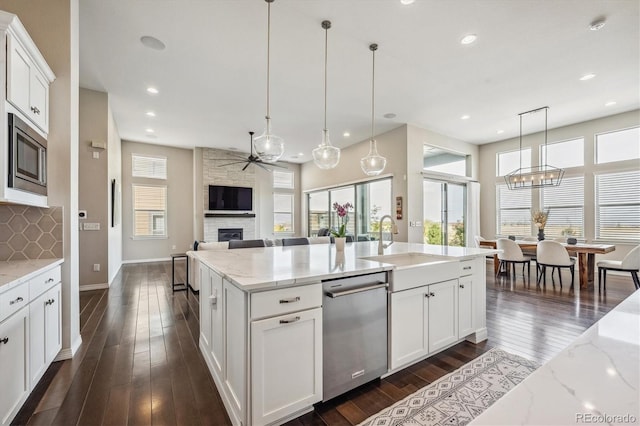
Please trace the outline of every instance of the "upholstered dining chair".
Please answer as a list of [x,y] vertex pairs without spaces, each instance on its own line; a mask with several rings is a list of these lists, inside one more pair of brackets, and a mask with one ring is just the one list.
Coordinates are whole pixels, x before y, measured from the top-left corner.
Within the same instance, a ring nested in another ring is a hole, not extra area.
[[481,241],[485,241],[486,239],[479,235],[475,235],[474,238],[476,248],[481,248],[480,243]]
[[[575,258],[571,258],[563,245],[557,241],[547,240],[543,240],[538,243],[537,248],[536,260],[539,267],[536,270],[537,279],[536,281],[538,285],[543,278],[543,283],[546,287],[546,267],[552,267],[552,283],[555,284],[553,277],[553,273],[557,268],[561,288],[562,284],[561,268],[566,268],[570,269],[571,275],[571,286],[573,289],[575,270]],[[542,274],[538,276],[538,271]]]
[[598,269],[599,287],[599,293],[601,290],[601,283],[606,293],[606,274],[607,270],[630,272],[636,289],[640,289],[640,281],[638,275],[640,268],[640,245],[633,249],[624,257],[622,261],[606,260],[599,261],[597,264]]
[[290,246],[305,245],[309,245],[309,241],[308,238],[304,237],[300,237],[296,238],[283,238],[282,241],[282,246]]
[[255,247],[266,247],[265,241],[262,239],[255,239],[253,240],[233,240],[229,241],[229,249],[254,248]]
[[318,237],[327,236],[331,235],[330,234],[330,232],[329,228],[319,228],[317,234]]
[[524,278],[524,269],[525,263],[528,267],[528,275],[530,278],[530,259],[524,256],[521,249],[518,244],[513,241],[506,238],[499,238],[496,243],[496,248],[503,251],[498,254],[499,264],[497,276],[503,267],[507,275],[509,275],[509,266],[513,267],[514,278],[515,276],[515,265],[518,263],[522,263],[522,272]]

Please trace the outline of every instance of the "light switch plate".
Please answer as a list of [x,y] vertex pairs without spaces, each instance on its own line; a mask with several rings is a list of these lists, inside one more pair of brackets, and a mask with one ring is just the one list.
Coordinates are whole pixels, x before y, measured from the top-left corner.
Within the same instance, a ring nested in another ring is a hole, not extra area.
[[96,231],[100,230],[100,223],[84,223],[84,225],[83,229],[86,231]]

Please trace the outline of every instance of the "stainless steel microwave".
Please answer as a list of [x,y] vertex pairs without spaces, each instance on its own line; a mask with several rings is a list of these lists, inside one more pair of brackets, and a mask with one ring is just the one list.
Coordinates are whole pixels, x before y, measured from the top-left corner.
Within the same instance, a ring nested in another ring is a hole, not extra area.
[[47,141],[37,132],[13,113],[8,113],[8,150],[9,166],[8,187],[42,195],[47,195]]

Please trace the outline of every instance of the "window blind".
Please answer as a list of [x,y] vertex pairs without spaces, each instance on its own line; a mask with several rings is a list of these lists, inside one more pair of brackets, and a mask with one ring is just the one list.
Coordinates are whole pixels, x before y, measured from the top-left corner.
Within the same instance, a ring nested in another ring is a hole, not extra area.
[[132,176],[137,177],[157,179],[167,179],[167,157],[155,157],[136,154],[132,154]]
[[288,233],[293,232],[293,204],[294,198],[293,194],[283,193],[275,193],[273,197],[274,205],[274,233]]
[[289,171],[277,171],[273,170],[273,187],[276,188],[290,189],[294,189],[294,173]]
[[596,175],[596,238],[607,240],[640,240],[640,170]]
[[584,237],[584,176],[578,177],[564,178],[560,186],[548,187],[544,187],[541,192],[541,205],[544,210],[549,209],[549,214],[545,228],[545,235],[554,237],[565,236]]
[[531,192],[522,190],[509,190],[506,184],[496,184],[497,218],[496,228],[499,235],[518,235],[522,236],[531,234]]

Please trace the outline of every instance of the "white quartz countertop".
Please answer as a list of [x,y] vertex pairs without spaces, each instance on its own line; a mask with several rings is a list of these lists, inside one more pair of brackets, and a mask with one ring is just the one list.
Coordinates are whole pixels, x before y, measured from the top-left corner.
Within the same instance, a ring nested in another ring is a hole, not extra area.
[[[255,248],[228,250],[211,250],[188,252],[193,256],[242,289],[248,290],[310,283],[329,278],[337,278],[394,269],[394,265],[381,262],[361,259],[362,257],[377,256],[378,242],[346,243],[345,252],[337,253],[334,244],[317,244],[298,246]],[[385,254],[421,253],[443,257],[443,261],[453,261],[469,259],[479,256],[496,253],[496,250],[486,249],[441,246],[396,242],[385,250]]]
[[529,376],[521,383],[500,399],[471,423],[478,425],[549,425],[594,424],[637,424],[640,420],[640,290],[635,292],[591,327],[564,350]]
[[63,263],[63,259],[57,258],[51,259],[24,260],[12,261],[0,261],[0,293],[7,291],[17,285],[34,277],[48,269]]

